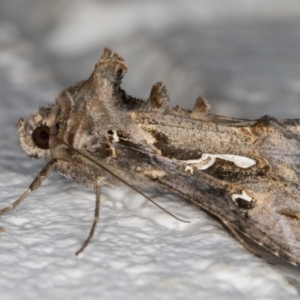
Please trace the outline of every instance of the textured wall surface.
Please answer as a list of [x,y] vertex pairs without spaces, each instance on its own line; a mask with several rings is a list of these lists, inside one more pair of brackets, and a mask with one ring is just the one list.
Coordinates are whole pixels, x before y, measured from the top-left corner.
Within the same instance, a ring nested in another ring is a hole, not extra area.
[[[123,85],[129,94],[147,98],[153,83],[161,80],[167,84],[173,105],[178,104],[191,109],[197,96],[202,95],[209,100],[215,113],[239,118],[257,118],[266,114],[281,118],[298,118],[300,113],[300,9],[298,1],[263,0],[221,1],[135,1],[79,1],[2,0],[0,4],[0,203],[2,208],[12,203],[27,187],[46,162],[29,159],[21,150],[15,131],[15,121],[36,111],[39,106],[52,103],[57,93],[63,88],[89,76],[104,47],[109,46],[124,56],[129,68]],[[196,207],[180,198],[159,189],[148,189],[148,194],[173,213],[192,223],[186,224],[174,220],[128,188],[105,188],[102,195],[101,218],[93,242],[78,259],[74,254],[87,236],[93,219],[94,195],[92,189],[82,187],[55,174],[37,191],[31,195],[14,212],[0,217],[0,226],[6,229],[0,236],[0,299],[123,299],[298,299],[297,282],[298,271],[288,266],[273,266],[247,252],[221,225]]]

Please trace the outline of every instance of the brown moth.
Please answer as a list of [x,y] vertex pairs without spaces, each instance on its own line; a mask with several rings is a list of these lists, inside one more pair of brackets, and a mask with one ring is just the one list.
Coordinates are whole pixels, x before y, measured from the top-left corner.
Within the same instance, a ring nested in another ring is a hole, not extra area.
[[158,184],[182,196],[218,218],[243,245],[251,251],[250,247],[245,240],[245,236],[275,254],[296,265],[300,265],[300,191],[299,186],[300,166],[298,162],[300,150],[300,120],[280,120],[267,116],[255,121],[228,118],[212,114],[208,102],[199,96],[192,111],[170,106],[169,99],[165,86],[159,82],[153,86],[149,99],[145,101],[129,96],[120,86],[122,78],[127,70],[124,59],[110,50],[105,49],[90,78],[79,82],[61,92],[51,106],[41,108],[25,122],[22,118],[16,124],[22,148],[30,157],[47,159],[48,163],[21,197],[10,206],[0,211],[1,214],[11,211],[28,195],[39,187],[44,179],[55,169],[63,175],[85,185],[94,185],[96,193],[95,217],[89,236],[77,254],[83,250],[92,238],[99,217],[100,197],[100,189],[103,184],[115,185],[121,182],[127,184],[137,191],[137,184]]

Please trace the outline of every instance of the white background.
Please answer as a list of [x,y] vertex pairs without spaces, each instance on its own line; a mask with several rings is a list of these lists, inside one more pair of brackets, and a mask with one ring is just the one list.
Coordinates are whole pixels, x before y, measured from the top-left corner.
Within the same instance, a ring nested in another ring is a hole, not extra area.
[[[15,120],[35,112],[39,106],[51,103],[61,89],[89,76],[104,47],[108,46],[123,55],[129,68],[123,86],[132,95],[147,98],[152,85],[160,80],[166,83],[174,105],[178,104],[191,109],[197,96],[202,95],[209,100],[215,113],[239,118],[258,118],[266,113],[281,118],[298,118],[300,111],[300,8],[298,1],[263,0],[223,1],[136,1],[80,1],[2,0],[0,4],[0,199],[2,208],[12,203],[27,187],[46,162],[29,159],[21,150],[15,131]],[[14,212],[0,217],[0,224],[6,231],[0,235],[0,299],[250,299],[298,299],[297,284],[290,276],[298,277],[298,270],[273,266],[247,252],[220,224],[186,201],[159,189],[148,189],[149,195],[173,213],[192,222],[188,224],[177,222],[129,189],[104,189],[101,204],[101,219],[93,242],[78,259],[74,254],[87,236],[93,219],[94,195],[92,191],[54,174],[38,191],[31,195]]]

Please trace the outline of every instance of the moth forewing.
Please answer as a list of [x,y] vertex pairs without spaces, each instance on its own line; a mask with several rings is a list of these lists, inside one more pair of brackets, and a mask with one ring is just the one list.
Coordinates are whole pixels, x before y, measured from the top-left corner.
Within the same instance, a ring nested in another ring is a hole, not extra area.
[[93,235],[99,218],[100,200],[100,189],[103,184],[115,185],[119,182],[126,184],[152,201],[136,187],[140,184],[158,184],[184,197],[219,219],[248,250],[252,251],[242,236],[246,236],[263,247],[295,264],[300,264],[300,246],[299,233],[300,207],[299,182],[300,164],[298,164],[300,144],[299,140],[300,124],[299,120],[279,120],[267,116],[255,121],[228,118],[213,115],[207,100],[199,96],[192,111],[170,106],[166,88],[160,81],[154,85],[147,101],[130,96],[120,87],[122,78],[127,70],[124,59],[110,50],[105,49],[91,76],[86,80],[77,83],[60,93],[52,106],[46,108],[42,107],[26,121],[20,119],[17,124],[17,128],[23,150],[31,157],[48,159],[48,164],[37,176],[26,192],[9,207],[1,210],[0,214],[10,211],[24,199],[31,191],[36,190],[54,168],[63,175],[85,185],[95,185],[96,199],[94,220],[89,236],[77,254],[87,246]]
[[[299,214],[300,210],[298,165],[294,163],[299,156],[300,142],[298,131],[299,120],[293,120],[293,126],[288,120],[280,121],[270,117],[264,117],[245,126],[242,121],[238,123],[234,118],[231,124],[228,119],[225,121],[193,121],[189,120],[182,126],[178,126],[180,117],[176,116],[161,116],[153,126],[154,114],[135,113],[134,117],[144,130],[151,132],[156,136],[165,136],[169,137],[165,142],[155,144],[162,152],[178,163],[175,173],[168,172],[168,177],[159,178],[158,182],[173,191],[182,195],[216,216],[228,227],[249,237],[254,241],[268,249],[276,255],[283,257],[293,263],[299,263],[300,250],[299,231]],[[182,143],[182,136],[186,136],[185,144]],[[196,153],[197,149],[202,153]]]

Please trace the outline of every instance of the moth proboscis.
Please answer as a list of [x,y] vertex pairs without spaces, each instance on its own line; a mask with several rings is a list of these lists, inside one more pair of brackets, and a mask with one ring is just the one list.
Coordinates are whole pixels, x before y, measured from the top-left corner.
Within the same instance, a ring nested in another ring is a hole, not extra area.
[[299,183],[300,165],[297,161],[300,153],[300,123],[299,119],[289,120],[279,120],[273,117],[265,116],[257,120],[236,119],[213,115],[208,101],[200,96],[191,111],[176,107],[171,107],[169,97],[165,86],[160,81],[153,86],[148,101],[129,96],[121,87],[121,80],[128,69],[122,57],[106,48],[88,80],[81,81],[62,91],[50,107],[42,107],[26,121],[20,119],[16,124],[22,148],[30,157],[47,159],[48,163],[21,197],[10,206],[1,210],[0,215],[10,211],[23,201],[25,197],[38,188],[54,169],[66,177],[71,178],[84,185],[94,185],[96,194],[95,218],[89,236],[77,254],[87,246],[93,236],[99,216],[101,186],[105,184],[114,186],[121,182],[127,184],[152,201],[137,188],[140,184],[157,184],[185,198],[218,218],[247,249],[252,250],[245,240],[244,236],[273,253],[296,265],[300,265],[300,200]]

